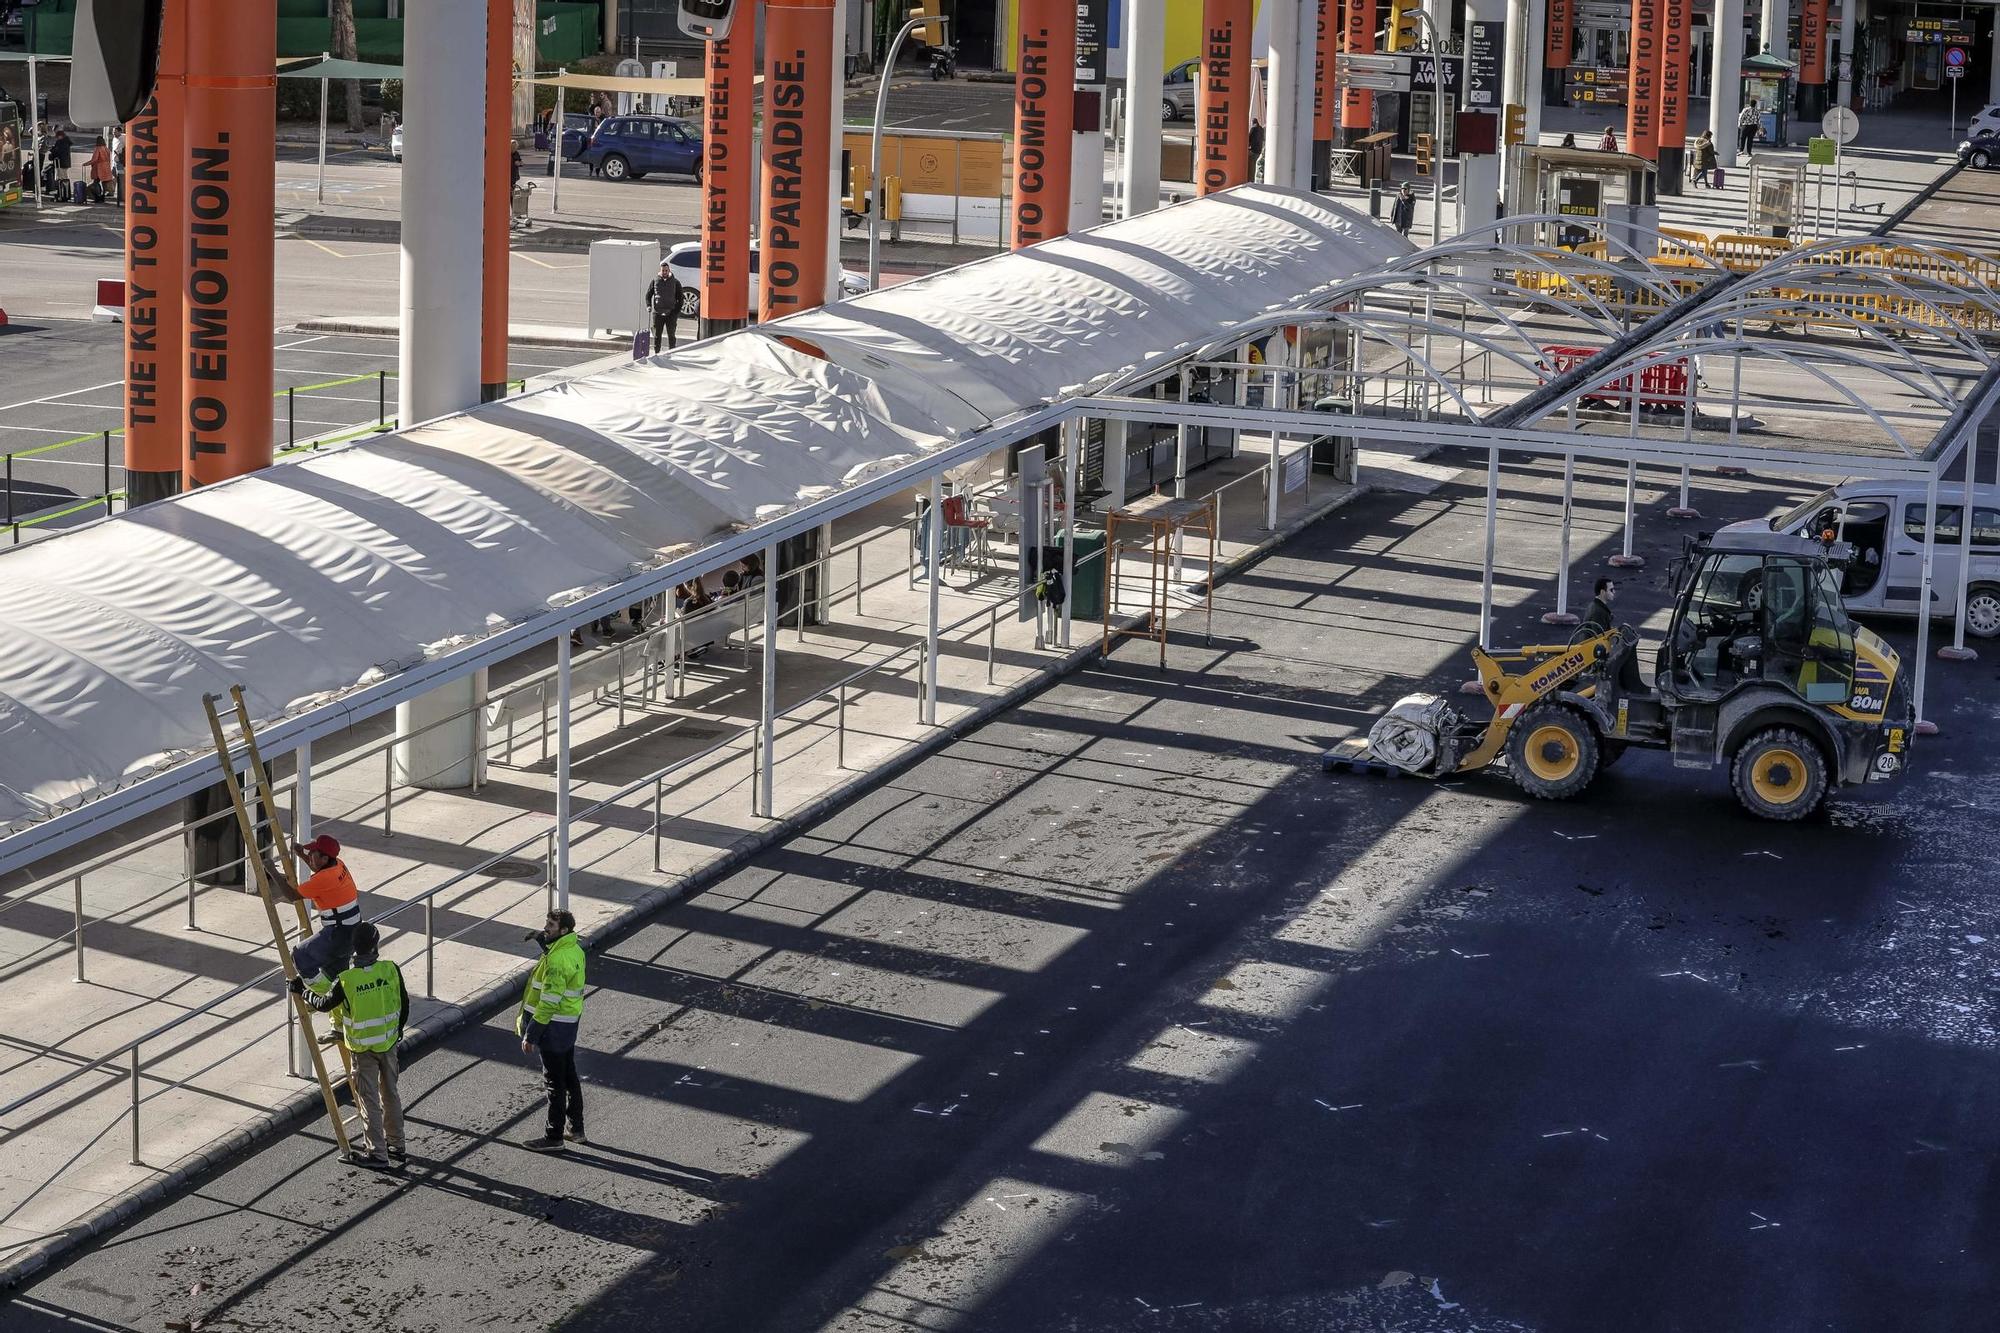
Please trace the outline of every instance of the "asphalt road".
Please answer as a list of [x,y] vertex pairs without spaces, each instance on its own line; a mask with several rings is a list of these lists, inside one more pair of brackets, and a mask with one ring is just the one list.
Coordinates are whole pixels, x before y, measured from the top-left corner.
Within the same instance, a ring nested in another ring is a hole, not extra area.
[[[1372,495],[1305,533],[1219,592],[1212,647],[1182,630],[1161,673],[1142,644],[1046,692],[593,957],[583,1063],[592,1146],[552,1160],[514,1146],[538,1127],[538,1091],[501,1019],[462,1034],[406,1072],[417,1162],[401,1181],[340,1168],[320,1127],[271,1145],[19,1294],[0,1314],[8,1333],[361,1325],[373,1330],[1307,1330],[1490,1331],[1963,1329],[1990,1326],[1996,1283],[1994,952],[2000,939],[1987,886],[1994,783],[1992,665],[1933,665],[1934,715],[1944,725],[1905,786],[1848,797],[1802,826],[1763,825],[1738,812],[1722,784],[1635,752],[1577,804],[1534,804],[1494,775],[1438,784],[1322,775],[1319,753],[1410,688],[1460,680],[1478,602],[1479,477],[1466,473],[1437,493]],[[1501,524],[1500,639],[1519,641],[1549,603],[1557,487],[1548,474],[1509,473]],[[1661,571],[1682,530],[1661,516],[1669,477],[1647,474],[1643,575],[1628,580],[1620,611],[1638,620],[1664,605]],[[1578,577],[1615,548],[1619,472],[1585,470]],[[1700,488],[1710,519],[1765,512],[1797,487]]]

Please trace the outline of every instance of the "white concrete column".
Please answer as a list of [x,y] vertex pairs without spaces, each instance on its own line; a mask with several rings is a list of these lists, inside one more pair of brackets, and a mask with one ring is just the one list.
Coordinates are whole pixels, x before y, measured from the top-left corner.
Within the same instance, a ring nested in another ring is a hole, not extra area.
[[1074,232],[1102,225],[1105,177],[1105,136],[1101,126],[1079,126],[1072,134],[1072,178],[1069,231]]
[[1526,112],[1524,125],[1527,143],[1532,145],[1540,142],[1544,104],[1543,90],[1547,53],[1547,0],[1528,0],[1526,34],[1523,50],[1523,91],[1526,95],[1522,103]]
[[[1530,63],[1527,42],[1529,23],[1528,12],[1531,3],[1540,4],[1544,0],[1507,0],[1505,17],[1507,46],[1503,63],[1503,101],[1508,104],[1531,105],[1533,100],[1526,85]],[[1539,64],[1541,53],[1536,53],[1534,64]]]
[[[845,58],[848,42],[849,4],[858,0],[833,0],[834,10],[831,55],[833,66],[829,76],[829,124],[832,128],[829,161],[829,181],[830,199],[827,211],[827,257],[824,299],[828,305],[840,300],[840,241],[843,223],[840,201],[846,193],[846,184],[841,177],[841,163],[844,138],[842,128],[845,118]],[[745,50],[754,50],[754,43],[745,43]],[[956,39],[948,33],[947,41]]]
[[[1850,106],[1853,98],[1854,49],[1856,37],[1859,0],[1840,0],[1839,43],[1840,56],[1837,68],[1837,105]],[[2000,23],[1995,24],[1996,51],[2000,51]],[[2000,70],[1996,70],[1996,78],[2000,78]]]
[[[921,720],[925,725],[936,726],[938,693],[938,648],[940,617],[940,563],[943,532],[941,512],[942,492],[941,479],[933,475],[928,486],[927,539],[926,546],[927,616],[922,694]],[[1023,528],[1022,541],[1038,539],[1039,533],[1032,536]]]
[[1744,0],[1715,0],[1715,25],[1712,35],[1712,64],[1709,127],[1713,137],[1719,165],[1730,169],[1738,165],[1738,141],[1737,120],[1741,111],[1741,85],[1740,72],[1742,63]]
[[1100,503],[1105,512],[1123,505],[1127,484],[1127,456],[1129,423],[1123,420],[1107,420],[1102,479],[1107,494]]
[[1760,34],[1763,50],[1786,59],[1790,59],[1789,32],[1792,13],[1790,0],[1763,0]]
[[1128,215],[1137,215],[1156,210],[1160,195],[1160,165],[1163,110],[1163,86],[1166,0],[1126,0],[1126,140],[1123,167],[1123,188]]
[[[482,291],[483,156],[466,148],[484,141],[486,0],[426,0],[410,9],[404,28],[406,58],[427,75],[405,87],[404,154],[411,173],[403,178],[398,421],[405,426],[479,404]],[[477,785],[487,678],[482,670],[397,707],[396,761],[404,784],[445,789]]]
[[762,615],[762,656],[760,674],[760,755],[758,804],[765,819],[774,817],[775,726],[778,655],[777,643],[779,567],[780,548],[776,544],[766,547],[761,601]]
[[1265,148],[1261,181],[1276,186],[1290,186],[1299,130],[1297,107],[1299,81],[1312,75],[1310,63],[1300,70],[1300,0],[1269,0],[1264,7],[1268,29],[1266,105],[1264,109]]
[[1494,575],[1497,538],[1497,510],[1499,467],[1499,450],[1493,447],[1489,452],[1485,498],[1484,528],[1479,643],[1482,648],[1490,649],[1492,645],[1491,630],[1494,605]]
[[1060,645],[1066,649],[1071,646],[1072,610],[1074,601],[1075,567],[1076,512],[1078,489],[1078,472],[1082,463],[1082,441],[1088,425],[1085,421],[1076,418],[1060,428],[1063,451],[1064,485],[1063,561],[1062,572],[1064,595],[1060,625]]
[[1994,28],[1994,36],[1991,54],[1991,68],[1989,102],[2000,102],[2000,21],[1996,21]]
[[404,165],[401,234],[401,340],[399,356],[399,425],[406,426],[479,403],[483,160],[475,148],[484,140],[484,36],[487,5],[481,0],[427,0],[411,9],[405,24],[406,59],[427,74],[405,88]]
[[556,687],[557,695],[557,731],[554,848],[554,881],[556,906],[567,910],[569,902],[571,781],[570,777],[571,743],[571,642],[567,631],[560,631],[556,637],[557,659]]
[[[1460,170],[1458,214],[1458,229],[1461,234],[1471,234],[1498,221],[1498,213],[1502,158],[1498,153],[1473,155],[1461,159]],[[1497,282],[1498,268],[1483,264],[1478,271],[1483,275],[1494,274]]]

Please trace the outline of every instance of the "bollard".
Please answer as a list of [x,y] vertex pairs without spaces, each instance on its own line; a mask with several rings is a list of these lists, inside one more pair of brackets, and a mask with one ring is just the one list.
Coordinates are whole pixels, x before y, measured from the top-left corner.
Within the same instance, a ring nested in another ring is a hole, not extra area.
[[110,429],[102,431],[102,469],[103,497],[106,514],[112,513],[112,503]]

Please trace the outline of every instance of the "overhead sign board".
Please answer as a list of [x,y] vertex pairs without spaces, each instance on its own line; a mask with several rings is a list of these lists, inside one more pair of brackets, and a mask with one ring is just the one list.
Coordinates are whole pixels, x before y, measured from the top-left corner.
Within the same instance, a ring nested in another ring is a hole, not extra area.
[[1077,25],[1075,47],[1075,85],[1080,88],[1106,85],[1111,15],[1111,0],[1076,0]]
[[1968,46],[1974,41],[1974,29],[1971,21],[1957,17],[1931,17],[1913,16],[1906,20],[1904,39],[1907,44]]
[[1467,52],[1467,81],[1462,104],[1469,109],[1495,109],[1501,105],[1506,23],[1500,20],[1476,21],[1468,23]]

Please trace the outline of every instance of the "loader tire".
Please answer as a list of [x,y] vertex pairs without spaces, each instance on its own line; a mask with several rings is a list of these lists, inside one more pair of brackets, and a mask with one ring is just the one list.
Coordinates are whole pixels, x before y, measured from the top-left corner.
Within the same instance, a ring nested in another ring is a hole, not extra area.
[[1548,800],[1566,799],[1581,793],[1592,781],[1600,765],[1601,749],[1598,737],[1586,719],[1574,709],[1560,704],[1543,703],[1527,710],[1515,724],[1509,736],[1507,750],[1510,770],[1519,788],[1533,797]]
[[1732,766],[1732,786],[1743,808],[1762,818],[1780,821],[1796,821],[1818,809],[1828,793],[1827,763],[1818,745],[1796,729],[1772,726],[1756,733],[1737,750]]

